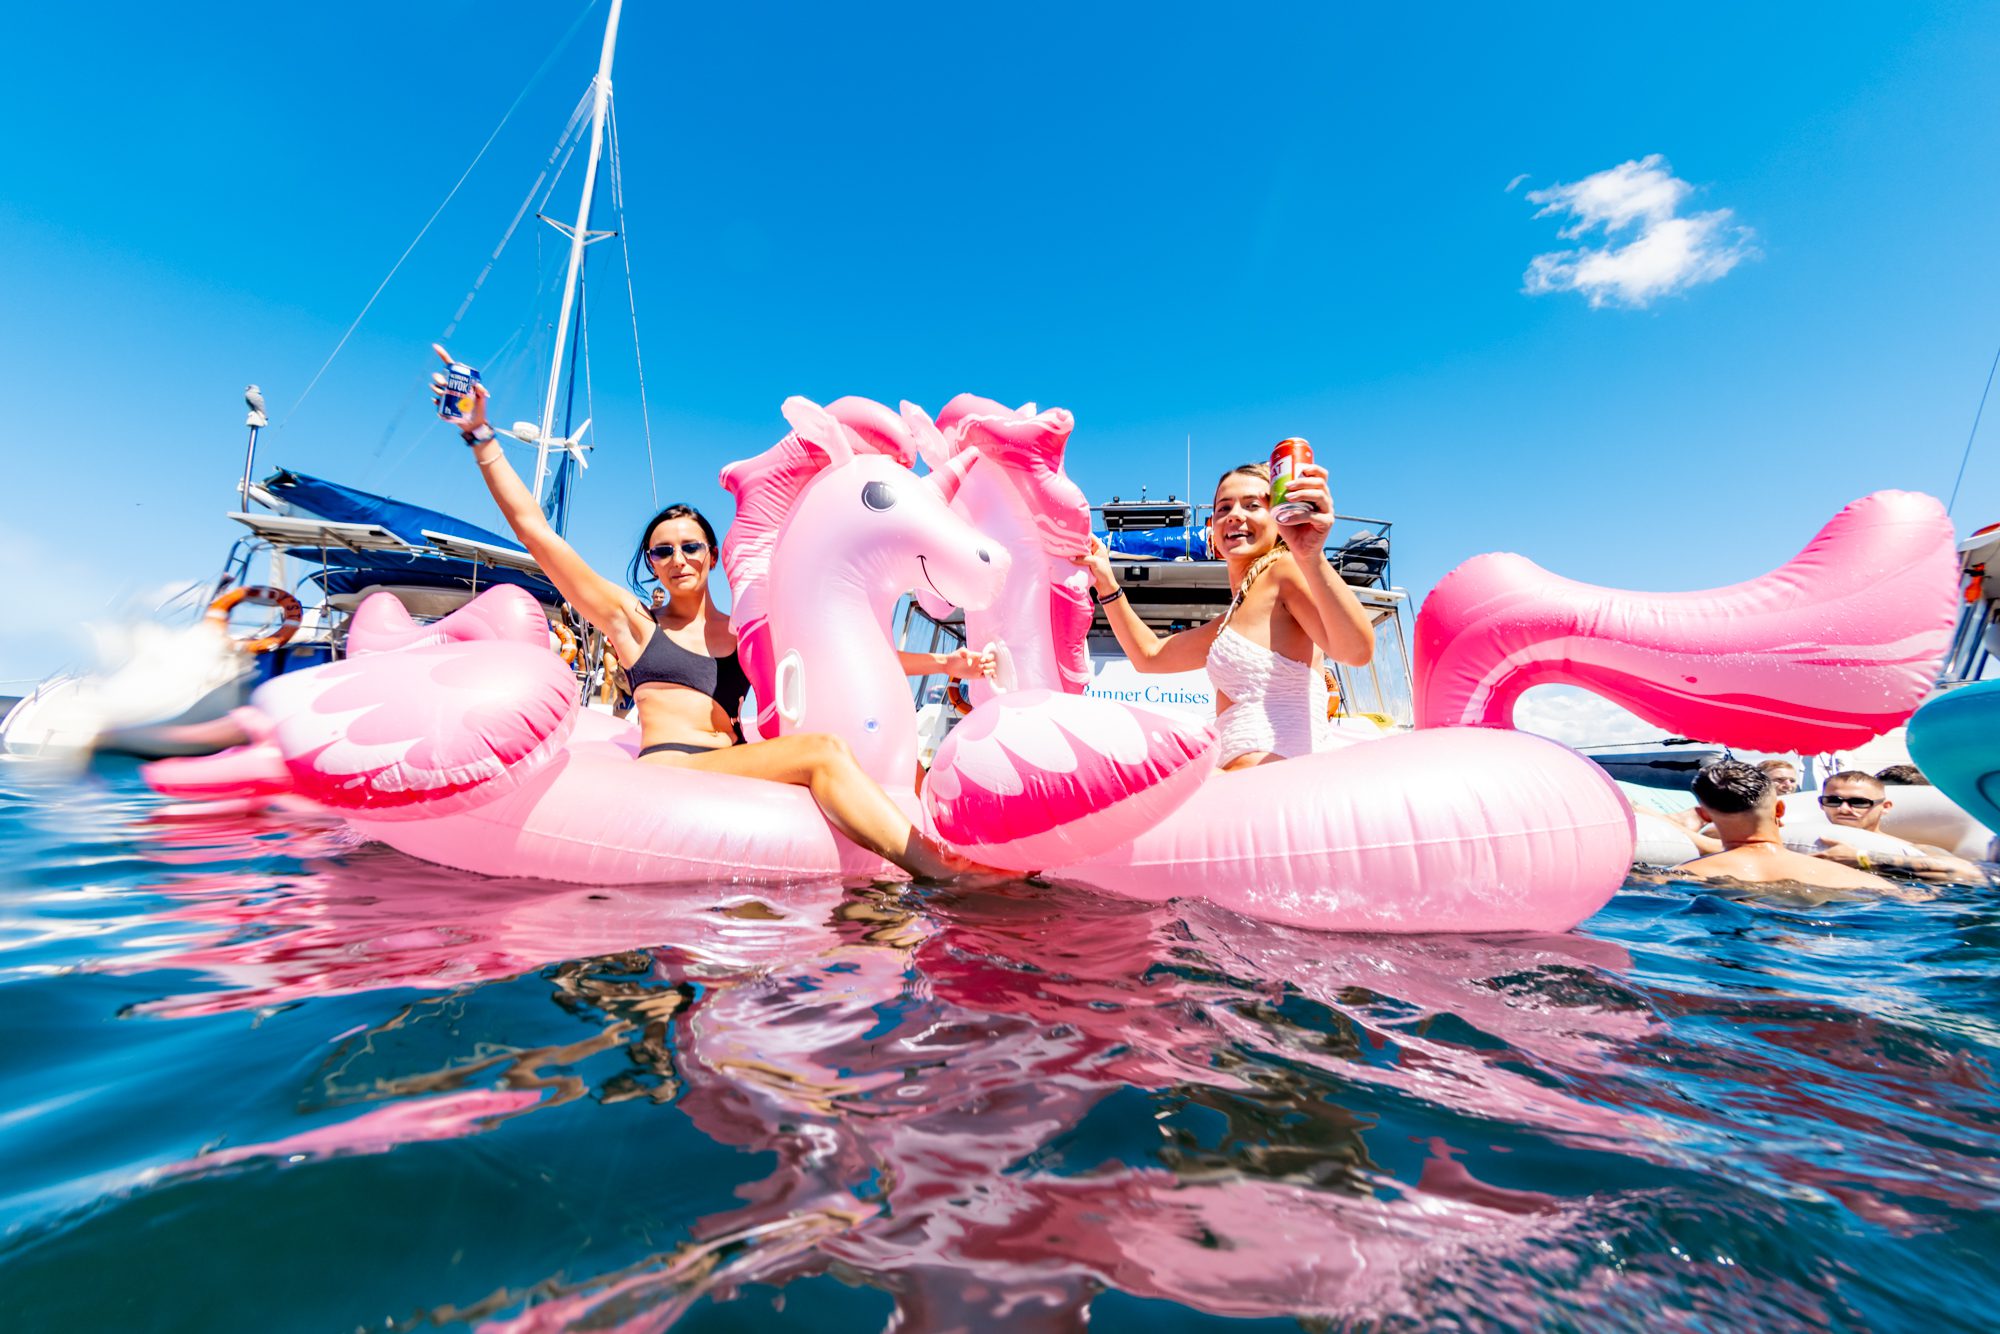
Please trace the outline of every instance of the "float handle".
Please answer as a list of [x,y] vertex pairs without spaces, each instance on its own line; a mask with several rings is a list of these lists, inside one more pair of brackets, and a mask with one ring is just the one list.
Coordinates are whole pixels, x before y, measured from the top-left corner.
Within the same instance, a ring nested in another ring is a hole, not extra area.
[[780,717],[788,724],[796,726],[802,719],[805,707],[803,659],[795,648],[786,654],[777,665],[774,682],[775,704]]

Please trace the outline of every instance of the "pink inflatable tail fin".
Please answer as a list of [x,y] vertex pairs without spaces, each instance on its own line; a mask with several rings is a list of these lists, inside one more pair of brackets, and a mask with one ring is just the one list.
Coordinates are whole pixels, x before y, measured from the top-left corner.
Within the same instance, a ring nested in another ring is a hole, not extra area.
[[1674,733],[1751,750],[1819,752],[1855,746],[1903,722],[1928,691],[1947,648],[1956,616],[1957,561],[1952,526],[1938,500],[1918,493],[1884,491],[1851,503],[1831,520],[1797,558],[1759,579],[1711,591],[1664,594],[1625,592],[1563,580],[1515,554],[1477,556],[1448,574],[1427,599],[1415,627],[1416,716],[1419,727],[1463,724],[1509,727],[1518,696],[1534,685],[1565,682],[1590,690]]
[[368,654],[277,676],[254,692],[254,744],[200,760],[163,761],[144,769],[145,780],[166,794],[199,798],[258,797],[290,792],[329,807],[381,820],[427,818],[473,807],[513,791],[561,749],[579,713],[574,675],[545,645],[473,641],[424,644],[399,651]]
[[211,755],[167,758],[139,766],[142,779],[163,796],[192,801],[234,800],[273,797],[292,792],[294,786],[280,749],[270,741],[259,741]]

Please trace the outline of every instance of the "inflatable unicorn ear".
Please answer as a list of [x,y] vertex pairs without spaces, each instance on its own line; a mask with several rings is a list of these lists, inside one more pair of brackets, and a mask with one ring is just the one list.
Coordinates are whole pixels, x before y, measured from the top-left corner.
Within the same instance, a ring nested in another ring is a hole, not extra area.
[[[917,453],[929,469],[934,479],[941,479],[960,447],[947,439],[930,416],[921,406],[904,399],[900,404],[900,419],[914,442]],[[945,492],[947,501],[959,478],[955,478]]]
[[801,396],[791,396],[784,401],[781,410],[799,440],[825,457],[827,467],[836,467],[849,461],[859,452],[856,447],[861,441],[841,421],[825,408]]

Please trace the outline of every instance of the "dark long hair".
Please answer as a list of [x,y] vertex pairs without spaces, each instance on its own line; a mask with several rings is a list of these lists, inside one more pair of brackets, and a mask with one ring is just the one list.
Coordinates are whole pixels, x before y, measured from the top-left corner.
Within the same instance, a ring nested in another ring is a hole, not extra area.
[[675,503],[667,506],[650,519],[642,529],[638,537],[637,548],[628,567],[628,581],[634,592],[645,593],[649,583],[656,582],[652,577],[647,552],[652,534],[660,523],[674,519],[692,519],[700,528],[710,548],[713,560],[719,564],[719,547],[715,531],[707,518],[691,505]]

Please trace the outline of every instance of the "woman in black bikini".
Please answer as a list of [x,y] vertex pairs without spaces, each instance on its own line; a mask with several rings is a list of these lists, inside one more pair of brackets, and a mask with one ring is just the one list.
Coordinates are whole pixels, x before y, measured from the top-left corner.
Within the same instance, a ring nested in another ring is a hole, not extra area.
[[[935,879],[986,870],[947,852],[918,832],[885,793],[859,766],[845,740],[833,735],[801,734],[744,744],[736,719],[749,685],[736,656],[736,639],[728,617],[715,606],[707,587],[717,554],[716,535],[707,520],[689,505],[669,505],[647,526],[630,572],[635,586],[649,568],[666,594],[665,603],[651,608],[591,568],[550,526],[532,495],[507,460],[487,421],[487,392],[481,384],[470,416],[456,420],[496,503],[513,531],[569,603],[606,637],[609,650],[629,675],[641,734],[640,760],[806,786],[833,827],[856,843],[921,878]],[[905,670],[963,675],[991,673],[991,659],[962,650],[951,655],[903,654]],[[450,354],[433,346],[448,365]]]

